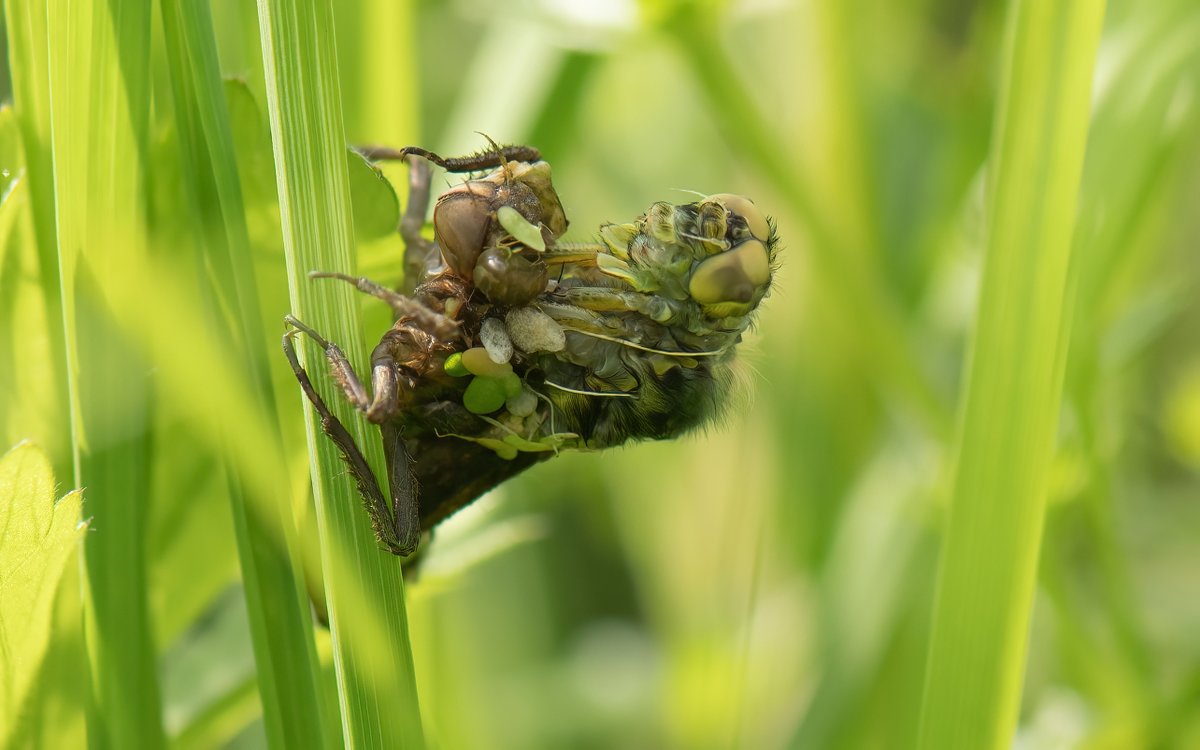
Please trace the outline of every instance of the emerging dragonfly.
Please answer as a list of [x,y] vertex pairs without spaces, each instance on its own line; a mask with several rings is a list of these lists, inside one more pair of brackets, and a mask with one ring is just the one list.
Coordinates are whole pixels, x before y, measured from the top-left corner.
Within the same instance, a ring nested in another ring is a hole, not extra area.
[[[411,555],[424,532],[499,483],[564,449],[597,450],[639,439],[669,439],[700,426],[720,413],[732,383],[734,349],[771,284],[778,241],[774,224],[748,198],[722,193],[681,205],[657,202],[632,223],[602,225],[596,243],[562,243],[568,221],[551,181],[550,167],[535,148],[511,146],[449,160],[420,148],[362,150],[369,159],[406,159],[410,167],[410,199],[401,224],[408,270],[421,278],[409,295],[393,291],[368,279],[316,272],[309,276],[344,280],[392,305],[397,319],[371,354],[370,392],[339,348],[290,315],[282,346],[294,372],[355,479],[379,541],[395,555]],[[388,471],[390,503],[353,439],[315,390],[297,358],[291,339],[301,331],[323,348],[335,380],[351,403],[381,430]],[[449,171],[477,175],[441,194],[433,211],[434,242],[421,235],[430,195],[429,161]]]

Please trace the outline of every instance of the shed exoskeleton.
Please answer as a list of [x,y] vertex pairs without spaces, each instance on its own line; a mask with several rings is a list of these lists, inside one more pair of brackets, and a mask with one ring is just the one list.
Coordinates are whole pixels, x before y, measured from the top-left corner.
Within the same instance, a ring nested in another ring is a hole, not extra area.
[[[773,222],[746,197],[717,193],[687,204],[656,203],[631,223],[602,225],[595,242],[562,242],[568,223],[547,165],[535,148],[512,146],[449,160],[420,148],[362,150],[370,159],[407,159],[410,167],[410,200],[400,229],[406,244],[405,269],[419,269],[422,277],[406,295],[366,279],[319,271],[311,277],[343,279],[390,304],[397,319],[372,352],[369,390],[339,348],[290,315],[283,348],[303,389],[321,416],[324,431],[338,445],[356,481],[378,538],[393,554],[408,555],[417,548],[421,534],[495,485],[561,450],[597,450],[639,439],[670,439],[698,427],[721,413],[731,387],[734,350],[771,285],[778,242]],[[292,337],[301,331],[322,347],[337,382],[348,399],[380,430],[387,459],[389,498],[385,497],[357,446],[312,386],[294,351]],[[421,233],[429,201],[431,174],[426,161],[453,172],[477,175],[445,191],[434,205],[432,242]]]

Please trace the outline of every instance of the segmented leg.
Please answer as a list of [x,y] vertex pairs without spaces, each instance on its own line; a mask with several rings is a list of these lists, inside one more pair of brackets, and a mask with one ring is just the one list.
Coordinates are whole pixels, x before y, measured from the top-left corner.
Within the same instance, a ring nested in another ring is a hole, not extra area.
[[[389,490],[393,500],[393,518],[400,555],[409,555],[420,545],[421,529],[419,507],[419,489],[412,466],[413,460],[406,448],[399,430],[391,421],[380,426],[389,482]],[[408,498],[409,502],[400,502],[397,498]]]
[[555,293],[572,305],[597,312],[637,312],[659,323],[669,322],[673,318],[677,311],[671,300],[662,296],[637,292],[616,290],[606,287],[571,287]]
[[545,263],[550,267],[569,264],[577,264],[594,268],[597,264],[596,259],[599,254],[604,254],[605,246],[598,243],[576,243],[556,242],[552,248],[548,248],[541,256]]
[[[353,285],[358,290],[381,299],[392,307],[398,319],[407,319],[413,321],[416,327],[429,332],[441,340],[449,342],[463,337],[459,322],[446,315],[431,309],[420,301],[393,291],[365,277],[356,277],[334,272],[310,272],[309,278],[330,278],[344,281]],[[335,345],[330,345],[304,325],[297,322],[294,325],[323,343],[329,353],[330,347],[340,355],[340,350]],[[337,369],[338,363],[331,362]]]
[[405,244],[404,265],[405,275],[403,285],[405,293],[411,294],[436,264],[438,251],[434,243],[423,236],[422,231],[425,225],[431,194],[432,173],[428,161],[411,156],[408,160],[409,174],[409,191],[407,204],[400,223],[400,234]]
[[512,145],[495,148],[464,157],[444,158],[431,151],[415,146],[410,146],[398,149],[386,146],[366,145],[355,149],[366,158],[373,161],[390,160],[403,160],[410,156],[418,156],[450,172],[460,173],[475,172],[498,167],[509,161],[528,162],[536,162],[541,160],[540,150],[528,146]]
[[366,277],[357,277],[335,272],[313,271],[308,274],[309,279],[331,278],[351,283],[358,290],[375,297],[388,304],[393,310],[397,317],[408,314],[415,303],[412,299],[400,293],[386,287]]
[[420,542],[419,501],[407,451],[396,427],[389,424],[382,428],[389,480],[390,505],[381,490],[374,474],[362,453],[345,427],[330,410],[312,384],[296,354],[292,339],[299,331],[307,335],[324,349],[335,378],[351,402],[360,410],[368,410],[370,406],[365,390],[341,350],[295,318],[289,315],[284,320],[291,327],[283,336],[282,347],[296,378],[320,417],[322,429],[338,448],[355,482],[377,537],[393,554],[404,556],[411,554]]

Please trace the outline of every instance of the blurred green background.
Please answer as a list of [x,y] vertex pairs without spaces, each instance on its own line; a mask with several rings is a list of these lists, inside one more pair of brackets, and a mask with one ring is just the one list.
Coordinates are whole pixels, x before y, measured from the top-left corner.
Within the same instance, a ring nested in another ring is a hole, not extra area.
[[[985,226],[983,193],[1000,70],[1005,3],[948,0],[822,2],[384,2],[338,0],[333,6],[346,138],[352,143],[420,144],[446,155],[478,150],[482,134],[542,149],[572,224],[568,239],[588,240],[601,221],[629,221],[656,200],[684,201],[687,191],[746,193],[779,222],[782,264],[755,331],[741,347],[744,392],[722,423],[681,441],[558,458],[509,483],[440,527],[419,580],[405,587],[417,684],[428,744],[442,748],[897,748],[915,738],[937,565],[937,529],[947,491],[966,346],[973,321]],[[1091,125],[1073,248],[1072,334],[1016,748],[1200,748],[1200,27],[1195,0],[1110,0],[1097,62]],[[110,402],[111,431],[133,430],[144,459],[144,579],[129,577],[144,599],[166,738],[174,747],[266,746],[228,480],[230,462],[274,482],[286,506],[295,508],[309,590],[321,590],[301,396],[276,347],[289,304],[256,8],[244,1],[211,2],[262,326],[248,339],[270,366],[271,423],[241,409],[237,347],[194,304],[212,284],[218,311],[230,311],[190,216],[203,215],[190,194],[161,7],[152,6],[148,66],[134,70],[151,104],[139,154],[149,274],[116,275],[110,294],[130,301],[91,344],[122,351],[123,373],[101,380],[63,358],[61,294],[44,250],[47,147],[20,118],[30,41],[19,22],[42,5],[8,0],[3,100],[17,103],[0,117],[0,447],[30,438],[50,454],[60,495],[75,485],[67,384]],[[78,564],[65,567],[45,661],[28,692],[14,745],[67,746],[82,741],[86,689],[60,676],[82,671]],[[399,238],[358,234],[358,271],[394,284],[402,274]],[[231,460],[213,422],[237,434],[278,429],[285,456],[238,448]],[[362,298],[363,342],[370,347],[389,324],[386,307]],[[336,701],[327,631],[316,626],[323,700]],[[89,543],[117,523],[90,509]],[[130,379],[145,381],[153,402],[131,407]],[[403,194],[404,169],[385,170]]]

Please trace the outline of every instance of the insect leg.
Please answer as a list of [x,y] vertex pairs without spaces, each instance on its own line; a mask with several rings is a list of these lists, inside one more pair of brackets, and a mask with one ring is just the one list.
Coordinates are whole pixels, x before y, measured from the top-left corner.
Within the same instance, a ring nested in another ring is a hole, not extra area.
[[450,172],[462,173],[479,171],[498,167],[509,161],[533,163],[541,160],[540,151],[534,147],[518,145],[512,145],[496,148],[465,157],[444,158],[433,152],[416,146],[410,146],[399,149],[375,145],[355,147],[357,151],[369,160],[375,161],[388,160],[403,160],[410,156],[418,156]]
[[[348,399],[358,410],[365,411],[369,408],[371,400],[349,361],[339,347],[327,341],[317,332],[291,315],[285,315],[285,324],[309,336],[322,348],[329,363],[333,377]],[[290,337],[294,332],[289,330],[285,340],[285,352],[291,361],[294,355],[290,353]]]
[[373,423],[382,424],[393,417],[397,412],[400,394],[400,384],[397,379],[395,362],[385,345],[378,346],[372,358],[372,386],[373,396],[368,393],[346,356],[338,346],[327,341],[314,330],[291,315],[286,315],[285,323],[309,336],[323,349],[333,377],[349,401]]
[[[354,285],[356,289],[381,299],[392,307],[397,319],[407,318],[415,321],[419,327],[431,332],[445,340],[454,340],[463,337],[460,325],[455,319],[432,309],[418,300],[391,290],[365,277],[356,277],[334,272],[309,272],[309,278],[330,278],[344,281]],[[288,316],[290,323],[304,331],[318,341],[326,348],[329,355],[331,349],[344,360],[344,356],[336,346],[330,344],[303,324]],[[331,362],[336,368],[339,363]]]
[[[371,522],[376,538],[395,554],[404,555],[411,553],[419,540],[419,524],[415,537],[410,531],[401,537],[396,532],[402,525],[389,506],[368,463],[346,428],[330,410],[313,386],[296,355],[292,339],[298,330],[315,336],[314,332],[301,324],[283,334],[282,343],[283,350],[303,391],[318,413],[322,429],[337,447],[355,482]],[[410,503],[415,504],[416,496],[414,491],[408,495]],[[289,316],[288,322],[293,325],[300,323]],[[396,480],[389,477],[391,486],[396,488]],[[409,517],[410,511],[405,509],[405,519]],[[389,475],[394,471],[389,463]],[[324,341],[317,336],[317,342]]]
[[574,243],[556,242],[552,248],[548,248],[541,256],[547,265],[551,267],[574,263],[594,268],[597,264],[596,257],[604,252],[606,246],[596,243]]
[[400,223],[399,231],[405,244],[404,265],[405,274],[404,287],[406,292],[411,293],[422,280],[435,263],[438,255],[434,243],[421,234],[425,225],[431,193],[432,172],[427,161],[416,158],[409,158],[409,192],[407,204]]
[[390,548],[399,555],[410,555],[419,545],[422,531],[420,522],[418,485],[414,476],[411,457],[404,443],[398,427],[392,422],[385,422],[381,427],[393,512],[392,516],[394,543]]
[[678,312],[672,301],[664,296],[617,290],[605,287],[571,287],[559,293],[571,304],[589,310],[600,312],[637,312],[659,323],[669,322]]
[[313,271],[308,274],[309,279],[328,278],[337,279],[350,283],[358,290],[375,297],[388,304],[398,316],[407,314],[414,302],[408,297],[365,277],[357,277],[335,272]]

